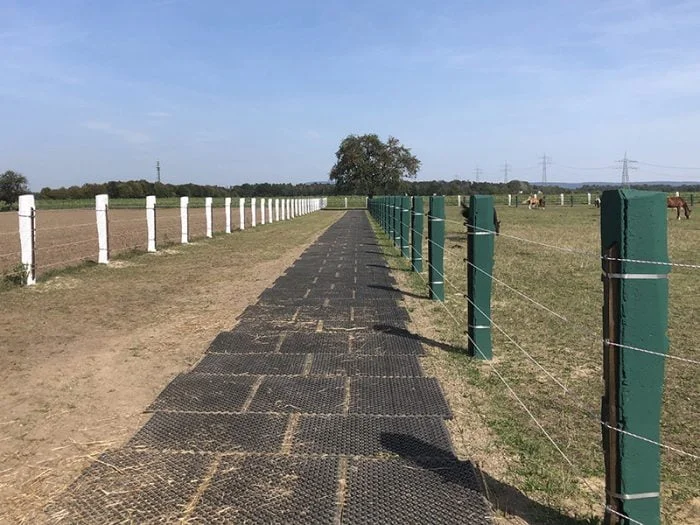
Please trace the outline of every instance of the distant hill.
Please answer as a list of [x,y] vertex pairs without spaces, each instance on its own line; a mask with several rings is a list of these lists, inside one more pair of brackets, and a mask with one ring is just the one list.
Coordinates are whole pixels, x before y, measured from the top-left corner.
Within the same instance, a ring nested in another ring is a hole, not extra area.
[[[542,186],[555,186],[564,188],[575,189],[585,186],[620,186],[620,182],[602,182],[598,181],[594,182],[574,182],[570,183],[566,182],[548,182],[544,184],[536,181],[530,181],[531,184]],[[646,185],[649,186],[691,186],[700,185],[700,181],[631,181],[631,185],[636,186]]]

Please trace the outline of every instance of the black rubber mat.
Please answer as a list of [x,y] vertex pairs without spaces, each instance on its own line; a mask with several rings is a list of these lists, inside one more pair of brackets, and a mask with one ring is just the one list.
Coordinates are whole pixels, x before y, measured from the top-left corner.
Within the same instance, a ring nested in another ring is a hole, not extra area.
[[386,415],[437,415],[450,418],[451,413],[436,378],[368,378],[351,378],[351,388],[350,413]]
[[329,414],[342,412],[346,396],[344,378],[292,377],[267,377],[263,381],[256,393],[249,408],[249,412],[305,413]]
[[148,408],[146,412],[165,411],[218,412],[238,412],[245,402],[257,377],[253,376],[229,376],[187,373],[177,377],[168,385]]
[[383,356],[343,354],[318,354],[313,357],[310,375],[333,375],[366,376],[413,377],[420,377],[424,375],[417,357],[408,355]]
[[213,353],[233,354],[236,353],[254,353],[273,352],[276,348],[279,338],[279,332],[263,333],[245,332],[241,330],[235,329],[231,332],[223,332],[219,334],[210,345],[207,351]]
[[351,348],[353,353],[372,355],[425,355],[425,351],[418,338],[405,332],[387,333],[377,332],[370,330],[352,332],[352,337]]
[[212,461],[212,456],[195,454],[165,454],[124,449],[103,454],[83,472],[73,484],[54,502],[48,506],[46,510],[51,522],[68,524],[125,523],[165,523],[176,522],[196,492]]
[[385,455],[438,457],[453,458],[449,434],[442,419],[438,417],[397,417],[352,415],[342,416],[328,416],[302,415],[292,445],[292,453],[309,454],[359,455],[368,456]]
[[233,375],[245,374],[262,375],[298,375],[303,372],[306,356],[295,354],[268,354],[207,354],[191,372],[198,373]]
[[243,457],[223,457],[210,483],[201,496],[190,518],[192,523],[214,523],[219,524],[238,523],[266,525],[271,524],[332,524],[336,511],[336,504],[338,458],[303,458],[284,456],[247,456]]
[[287,424],[288,416],[275,414],[223,414],[171,413],[155,413],[142,429],[128,442],[127,447],[137,448],[141,447],[160,450],[207,452],[278,452],[281,446]]
[[356,322],[366,324],[379,324],[387,322],[400,322],[407,321],[410,319],[407,309],[396,306],[376,307],[378,306],[360,306],[358,307],[353,307],[353,318]]
[[337,332],[303,332],[287,333],[281,345],[280,350],[281,353],[292,353],[296,354],[307,353],[347,353],[349,350],[349,333],[345,331]]
[[401,524],[463,524],[478,525],[490,523],[488,507],[482,496],[474,469],[470,463],[453,460],[427,459],[412,461],[359,459],[351,462],[348,472],[346,503],[343,510],[342,523],[355,525],[360,524],[392,523]]

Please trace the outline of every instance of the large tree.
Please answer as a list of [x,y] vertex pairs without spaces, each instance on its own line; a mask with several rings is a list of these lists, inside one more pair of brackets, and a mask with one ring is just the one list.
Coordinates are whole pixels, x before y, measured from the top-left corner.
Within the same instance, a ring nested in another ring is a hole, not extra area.
[[25,176],[19,173],[9,170],[0,175],[0,201],[4,201],[8,203],[15,203],[20,195],[29,193],[28,182]]
[[407,178],[415,178],[420,166],[420,161],[404,146],[395,138],[390,136],[385,144],[376,134],[368,134],[363,136],[350,135],[342,141],[336,155],[337,160],[330,172],[330,179],[335,181],[339,193],[352,193],[372,196],[379,193],[391,193],[399,191],[403,180]]

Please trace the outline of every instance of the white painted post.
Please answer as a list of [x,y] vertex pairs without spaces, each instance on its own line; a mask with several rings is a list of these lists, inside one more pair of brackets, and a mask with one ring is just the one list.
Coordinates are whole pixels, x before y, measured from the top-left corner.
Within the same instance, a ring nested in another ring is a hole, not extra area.
[[295,218],[296,214],[295,215],[296,205],[296,199],[291,199],[290,208],[290,216],[292,219]]
[[587,193],[587,202],[590,207],[591,203],[591,193],[589,193],[591,192]]
[[189,197],[185,196],[180,198],[181,231],[181,244],[188,244],[189,238],[189,228],[188,211]]
[[349,207],[348,206],[348,198],[346,197],[344,198],[345,208]]
[[98,264],[108,264],[109,260],[108,218],[108,194],[101,194],[95,196],[97,229],[98,235]]
[[206,238],[213,238],[213,224],[212,207],[213,199],[210,197],[205,197],[205,208],[206,230]]
[[508,205],[509,207],[512,206],[512,195],[510,194],[508,194]]
[[675,195],[676,197],[680,197],[680,193],[677,191],[676,190]]
[[225,233],[230,234],[231,232],[231,198],[226,196],[225,201]]
[[461,207],[461,195],[458,195],[458,207]]
[[280,200],[281,199],[277,198],[275,200],[275,221],[278,222],[280,221]]
[[251,199],[251,216],[252,218],[251,223],[251,227],[255,227],[256,225],[256,198],[254,197],[252,198]]
[[147,252],[156,252],[156,196],[150,195],[152,196],[146,196],[146,208],[147,230]]
[[25,276],[25,283],[28,285],[36,285],[36,279],[35,242],[35,222],[36,212],[34,195],[29,194],[19,196],[18,216],[21,253],[21,262],[24,268]]
[[562,192],[560,195],[560,205],[563,206],[564,206],[564,195]]
[[260,203],[261,225],[264,225],[266,221],[265,218],[265,200],[264,198],[260,198]]
[[273,200],[270,198],[268,198],[268,221],[269,223],[273,223]]
[[245,198],[239,198],[239,224],[240,230],[244,230],[245,228]]

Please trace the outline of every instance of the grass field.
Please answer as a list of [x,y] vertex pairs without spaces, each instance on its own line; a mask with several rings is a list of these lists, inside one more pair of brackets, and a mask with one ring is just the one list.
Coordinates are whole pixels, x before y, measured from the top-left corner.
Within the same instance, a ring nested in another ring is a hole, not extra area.
[[[464,455],[478,461],[491,480],[492,503],[506,515],[518,514],[529,523],[594,523],[601,516],[604,487],[603,456],[598,418],[602,388],[602,289],[599,253],[599,214],[595,208],[550,206],[544,211],[498,207],[503,229],[496,241],[494,276],[560,315],[561,319],[495,282],[492,297],[492,320],[503,332],[493,328],[494,354],[493,366],[466,357],[466,325],[466,235],[457,207],[447,208],[445,256],[446,307],[410,296],[425,297],[426,284],[388,244],[389,261],[397,270],[401,285],[412,292],[406,296],[418,332],[432,334],[437,350],[431,352],[432,368],[443,384],[457,417],[451,426]],[[700,382],[697,366],[666,359],[666,380],[662,421],[662,442],[696,455],[700,453],[697,410],[700,405]],[[670,354],[696,359],[700,326],[700,297],[697,293],[700,276],[699,269],[673,268],[670,281]],[[696,460],[664,450],[662,464],[664,523],[698,523],[700,512],[700,474]],[[675,262],[700,263],[696,248],[700,243],[700,221],[668,221],[670,257]],[[572,462],[570,467],[506,388],[493,369],[498,371]],[[573,393],[567,394],[523,353],[528,353]],[[530,243],[526,239],[567,249],[560,250]],[[478,427],[486,437],[477,440]],[[513,495],[520,490],[524,499]]]

